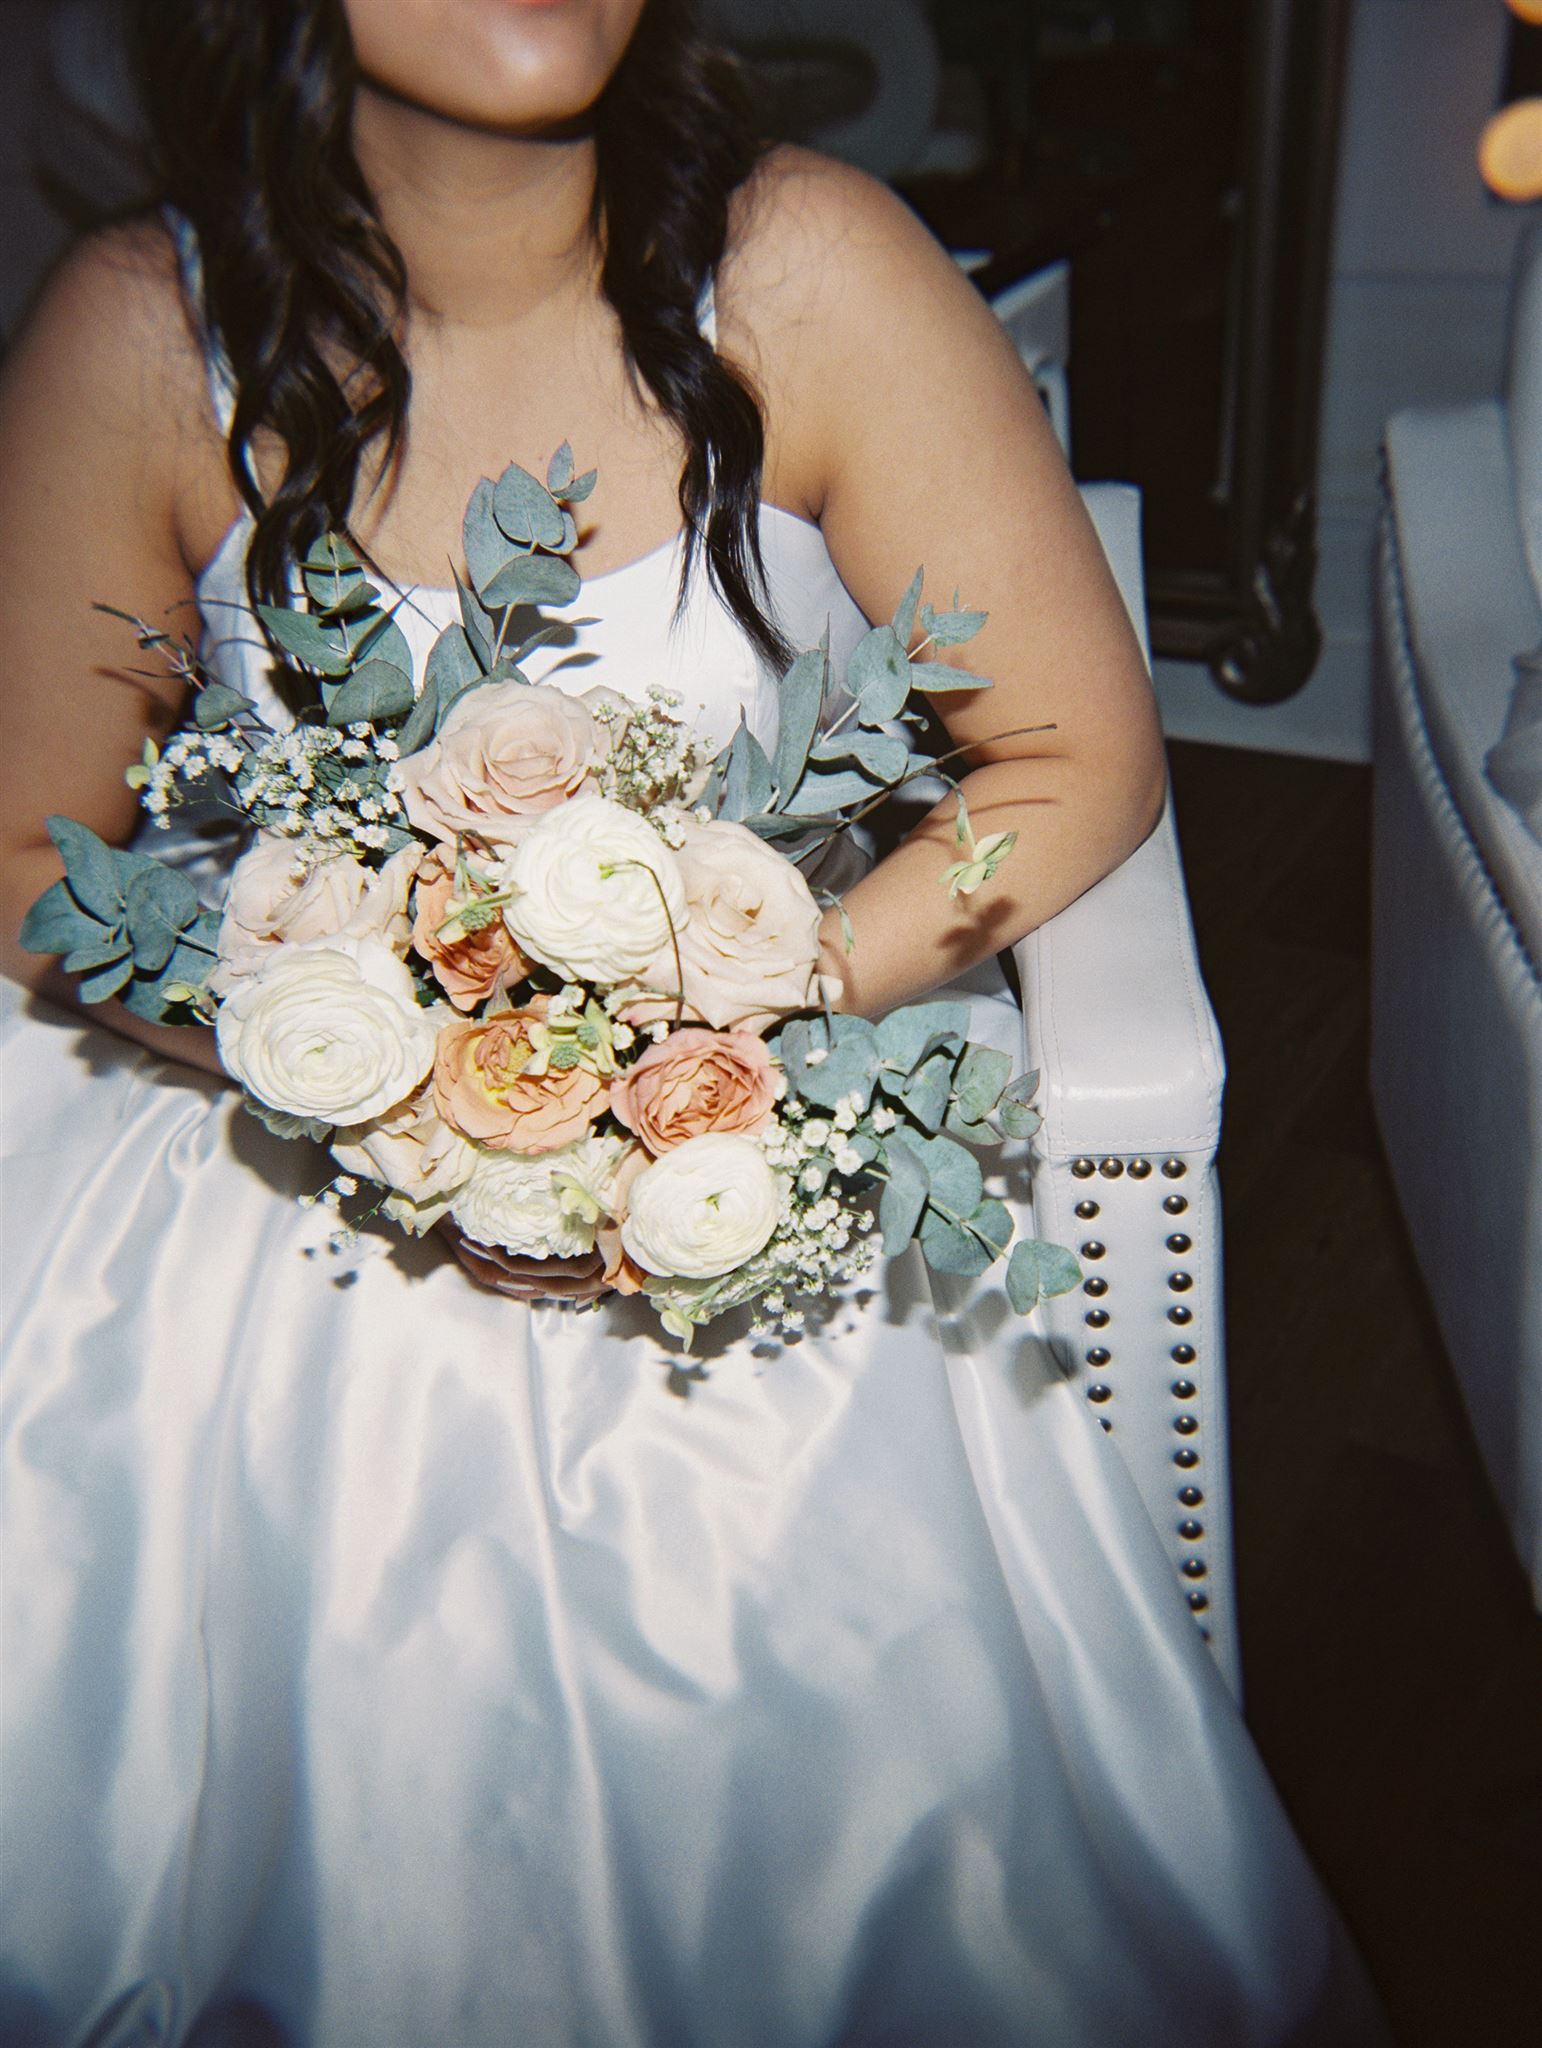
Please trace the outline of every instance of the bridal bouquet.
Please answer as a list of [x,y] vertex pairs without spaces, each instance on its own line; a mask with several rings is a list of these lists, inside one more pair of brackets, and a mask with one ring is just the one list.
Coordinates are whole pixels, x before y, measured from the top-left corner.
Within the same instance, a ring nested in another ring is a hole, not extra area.
[[[924,653],[971,638],[984,615],[922,604],[919,572],[893,620],[863,637],[837,690],[825,647],[802,652],[781,681],[779,735],[769,755],[744,725],[715,759],[662,688],[636,703],[599,686],[577,695],[529,682],[519,663],[562,627],[540,615],[577,597],[575,508],[594,486],[563,445],[543,482],[516,466],[477,487],[466,513],[459,619],[438,637],[417,690],[407,640],[353,551],[330,535],[304,563],[294,604],[261,609],[301,709],[282,732],[201,665],[194,645],[134,619],[138,637],[193,689],[191,724],[128,772],[153,822],[212,796],[254,830],[217,912],[179,869],[57,817],[48,826],[68,872],[29,912],[22,942],[62,958],[87,1003],[113,997],[153,1022],[213,1022],[221,1061],[271,1130],[327,1144],[338,1173],[321,1196],[346,1237],[375,1212],[416,1234],[448,1217],[471,1242],[534,1258],[597,1256],[612,1288],[646,1296],[677,1340],[731,1307],[752,1304],[756,1330],[798,1331],[801,1297],[821,1297],[915,1239],[934,1270],[978,1276],[1012,1243],[1010,1212],[986,1192],[975,1146],[1034,1132],[1033,1075],[1014,1078],[1006,1055],[969,1041],[967,1008],[944,1000],[905,1006],[875,1023],[838,1012],[819,972],[821,900],[802,871],[835,836],[919,772],[942,773],[911,694],[984,685]],[[1021,1312],[1080,1278],[1069,1252],[1020,1240],[1007,1258],[1006,1291]],[[1014,835],[975,839],[958,789],[958,858],[938,878],[956,896],[990,880]]]

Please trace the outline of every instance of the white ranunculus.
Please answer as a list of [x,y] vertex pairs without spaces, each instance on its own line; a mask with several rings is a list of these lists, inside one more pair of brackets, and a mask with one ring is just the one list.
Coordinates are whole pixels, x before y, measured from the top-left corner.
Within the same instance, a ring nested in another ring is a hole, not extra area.
[[221,1063],[260,1101],[275,1109],[334,1125],[364,1123],[388,1111],[418,1087],[433,1063],[438,1027],[435,1016],[416,1004],[410,971],[380,939],[337,937],[301,945],[281,945],[260,971],[242,982],[220,1008],[216,1028]]
[[686,1140],[643,1171],[631,1185],[622,1233],[623,1246],[640,1268],[659,1276],[707,1278],[731,1272],[763,1248],[777,1228],[783,1188],[758,1142],[741,1134],[713,1133]]
[[686,893],[674,856],[643,818],[602,797],[586,793],[543,815],[529,830],[504,867],[505,882],[516,893],[505,911],[506,922],[523,950],[570,978],[609,988],[638,975],[688,923]]
[[480,1151],[469,1181],[453,1196],[451,1214],[467,1237],[518,1256],[568,1258],[580,1257],[594,1249],[597,1220],[605,1207],[618,1156],[628,1148],[623,1139],[589,1136],[557,1151],[533,1156],[504,1151]]

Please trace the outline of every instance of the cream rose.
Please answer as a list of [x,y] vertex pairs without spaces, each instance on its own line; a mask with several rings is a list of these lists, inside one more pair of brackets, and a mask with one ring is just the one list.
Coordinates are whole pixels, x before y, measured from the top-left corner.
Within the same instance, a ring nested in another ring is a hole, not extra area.
[[590,1136],[560,1151],[535,1157],[508,1152],[480,1152],[468,1183],[453,1197],[450,1213],[468,1238],[518,1255],[539,1258],[576,1258],[594,1249],[597,1227],[609,1201],[618,1164],[627,1147],[623,1140]]
[[433,1062],[439,1021],[415,1002],[411,974],[378,938],[339,938],[279,947],[258,973],[241,982],[220,1008],[215,1033],[222,1063],[257,1099],[273,1108],[334,1125],[363,1123],[384,1114],[421,1084]]
[[423,853],[418,846],[403,847],[376,871],[347,854],[318,854],[281,834],[262,832],[233,868],[218,937],[219,962],[210,979],[215,993],[224,997],[271,959],[278,946],[301,944],[339,934],[382,939],[398,956],[406,952],[412,931],[406,902]]
[[[820,952],[820,911],[799,869],[749,829],[733,822],[687,823],[676,857],[684,883],[689,917],[679,939],[685,1013],[721,1030],[762,1031],[780,1018],[819,1002],[814,977]],[[663,992],[657,1000],[641,1000],[626,1012],[633,1021],[673,1017],[680,985],[671,948],[661,948],[641,978],[648,989]]]
[[392,1192],[383,1205],[387,1214],[414,1235],[422,1234],[448,1211],[451,1197],[468,1181],[478,1159],[478,1150],[438,1116],[431,1090],[423,1090],[370,1122],[343,1127],[334,1133],[330,1152],[342,1171],[386,1185]]
[[523,951],[571,978],[609,987],[637,977],[662,949],[671,952],[670,932],[683,933],[688,920],[686,893],[674,856],[643,818],[595,794],[583,794],[535,823],[505,864],[504,881],[514,894],[503,915]]
[[781,1210],[782,1186],[754,1139],[734,1134],[710,1134],[687,1140],[637,1175],[628,1192],[626,1216],[621,1227],[623,1247],[641,1269],[658,1276],[703,1279],[731,1272],[763,1248],[775,1230]]
[[599,750],[596,726],[584,704],[554,688],[507,682],[475,686],[455,703],[435,740],[398,764],[398,783],[411,823],[448,845],[465,833],[495,845],[514,843],[525,833],[534,818],[564,803],[584,782]]

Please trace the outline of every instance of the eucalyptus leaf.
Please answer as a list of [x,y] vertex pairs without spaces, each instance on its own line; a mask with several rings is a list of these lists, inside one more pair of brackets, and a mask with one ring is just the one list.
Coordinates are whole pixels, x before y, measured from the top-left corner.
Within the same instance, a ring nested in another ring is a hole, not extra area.
[[989,1267],[995,1255],[993,1250],[979,1241],[970,1231],[953,1223],[929,1208],[923,1213],[919,1233],[919,1240],[924,1258],[933,1270],[972,1278],[977,1277]]
[[578,476],[561,494],[565,503],[571,505],[583,502],[592,494],[597,481],[597,470],[592,469]]
[[64,972],[71,975],[83,975],[126,958],[132,963],[132,949],[126,933],[108,933],[105,927],[97,926],[98,940],[83,945],[64,954],[60,964]]
[[877,1053],[883,1062],[908,1074],[922,1059],[945,1043],[964,1040],[970,1023],[967,1007],[961,1003],[944,1001],[909,1005],[889,1012],[876,1026]]
[[821,646],[801,653],[783,676],[779,690],[779,724],[777,744],[772,763],[771,776],[783,802],[795,791],[807,761],[824,699],[829,672],[827,631]]
[[1001,1128],[1007,1137],[1020,1140],[1032,1138],[1042,1126],[1042,1117],[1037,1110],[1027,1105],[1003,1099],[997,1113]]
[[347,672],[352,662],[352,646],[347,627],[343,625],[328,626],[313,615],[281,606],[258,604],[257,611],[283,652],[323,675],[339,676]]
[[855,760],[865,773],[881,784],[894,784],[904,777],[911,763],[911,750],[905,740],[887,732],[848,728],[840,732],[817,740],[810,751],[814,761]]
[[426,681],[407,718],[398,729],[395,735],[399,756],[405,757],[419,750],[433,738],[439,713],[439,692],[437,684],[431,679]]
[[565,558],[558,554],[516,553],[508,559],[491,580],[478,586],[482,601],[491,608],[500,609],[512,604],[531,605],[565,605],[571,603],[581,589],[581,577]]
[[362,573],[362,565],[347,543],[335,534],[327,533],[300,567],[306,590],[316,609],[327,614],[351,612],[367,606],[378,594]]
[[1011,1242],[1014,1231],[1013,1219],[1005,1204],[993,1197],[985,1197],[967,1218],[972,1228],[987,1238],[995,1248],[997,1256]]
[[803,817],[835,811],[868,801],[882,794],[883,787],[856,770],[841,770],[817,773],[811,767],[805,771],[796,791],[783,803],[782,808],[788,816]]
[[185,874],[160,862],[149,860],[130,877],[125,894],[125,911],[135,970],[158,974],[167,964],[185,928],[199,916],[200,906],[196,888]]
[[880,1160],[888,1176],[880,1201],[879,1218],[885,1254],[890,1257],[898,1256],[914,1236],[929,1193],[928,1176],[919,1159],[903,1139],[891,1136],[884,1148]]
[[942,1124],[948,1106],[955,1055],[951,1050],[945,1049],[934,1053],[921,1063],[899,1089],[899,1100],[911,1117],[930,1132],[936,1132]]
[[765,811],[771,803],[773,787],[771,766],[762,748],[751,733],[742,715],[728,752],[719,816],[730,821],[741,821],[749,815]]
[[177,987],[205,988],[215,962],[212,950],[187,943],[185,939],[177,945],[162,972],[154,977],[137,974],[123,986],[120,999],[130,1012],[150,1022],[187,1022],[200,1020],[180,1015],[185,1005],[168,999],[165,990]]
[[910,686],[911,674],[905,648],[892,625],[880,625],[871,629],[858,643],[846,668],[845,689],[859,700],[859,718],[864,725],[879,725],[894,717],[903,708]]
[[930,695],[958,691],[994,688],[992,679],[955,668],[945,663],[928,661],[912,664],[912,676],[915,687]]
[[393,616],[381,614],[372,619],[356,622],[350,620],[347,627],[356,668],[362,668],[365,660],[385,663],[410,677],[414,666],[411,648],[402,629]]
[[412,711],[415,700],[411,676],[383,659],[364,662],[331,696],[327,709],[327,722],[335,728],[357,723],[381,723],[401,718]]
[[88,1004],[104,1001],[117,994],[130,979],[133,971],[133,961],[131,955],[125,955],[81,977],[77,985],[81,1001]]
[[470,647],[484,673],[492,665],[492,648],[496,638],[493,622],[473,591],[460,576],[458,571],[452,571],[458,596],[463,627]]
[[478,481],[468,501],[462,524],[462,548],[471,582],[479,592],[501,569],[512,556],[511,544],[498,525],[493,511],[494,483],[485,477]]
[[554,497],[561,498],[574,479],[574,458],[571,445],[565,438],[549,461],[546,476],[546,488]]
[[200,730],[211,731],[220,729],[243,712],[254,708],[254,700],[238,691],[218,683],[209,683],[197,691],[193,703],[193,721]]
[[1007,1054],[987,1045],[971,1044],[965,1047],[954,1077],[956,1106],[962,1119],[973,1124],[981,1124],[995,1111],[1010,1077],[1012,1062]]
[[34,953],[63,955],[102,943],[109,927],[81,908],[64,881],[57,881],[44,891],[27,912],[20,930],[19,939],[23,948]]
[[983,1198],[983,1180],[979,1161],[969,1149],[950,1137],[938,1135],[927,1138],[910,1137],[909,1141],[913,1146],[928,1176],[930,1200],[960,1216],[969,1216]]
[[958,610],[935,612],[929,604],[921,607],[920,621],[923,632],[939,647],[948,647],[964,643],[976,636],[987,620],[988,614],[982,611]]
[[1006,1270],[1006,1291],[1014,1309],[1023,1314],[1030,1313],[1041,1300],[1070,1292],[1080,1284],[1082,1276],[1078,1260],[1066,1248],[1036,1239],[1025,1239],[1014,1245]]
[[546,622],[522,638],[512,652],[512,658],[515,663],[523,663],[526,657],[544,645],[570,635],[576,625],[594,621],[564,620]]
[[562,537],[557,551],[564,556],[568,556],[576,549],[578,542],[578,531],[576,521],[571,513],[564,508]]
[[[765,839],[794,838],[805,836],[822,828],[832,828],[840,822],[833,814],[787,815],[774,812],[764,812],[746,817],[742,822],[750,830]],[[708,791],[703,795],[702,802],[710,808],[714,800],[714,793],[710,784]]]
[[533,544],[550,549],[560,546],[563,530],[561,509],[544,485],[517,464],[509,464],[495,484],[492,503],[498,525],[509,539],[523,545]]
[[922,591],[924,570],[918,568],[897,609],[893,619],[893,631],[902,648],[908,649],[914,633],[918,606]]
[[65,865],[70,891],[83,909],[110,925],[116,925],[122,915],[124,886],[127,878],[125,858],[87,827],[60,815],[47,818],[46,828]]

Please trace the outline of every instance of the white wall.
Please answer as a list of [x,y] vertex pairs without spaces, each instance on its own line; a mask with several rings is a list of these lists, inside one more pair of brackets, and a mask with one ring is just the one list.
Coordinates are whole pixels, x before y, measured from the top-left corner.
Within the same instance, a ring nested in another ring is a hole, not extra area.
[[1384,420],[1402,406],[1458,403],[1495,394],[1502,362],[1508,270],[1518,232],[1535,209],[1503,205],[1487,196],[1475,169],[1476,141],[1498,98],[1509,14],[1502,0],[1354,0],[1330,296],[1320,452],[1318,608],[1325,632],[1324,656],[1304,691],[1281,706],[1261,711],[1228,703],[1196,664],[1159,663],[1157,683],[1168,733],[1264,749],[1364,760],[1370,756],[1370,561],[1377,507],[1377,452]]

